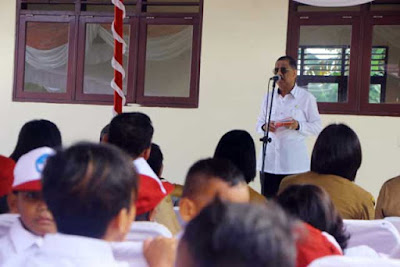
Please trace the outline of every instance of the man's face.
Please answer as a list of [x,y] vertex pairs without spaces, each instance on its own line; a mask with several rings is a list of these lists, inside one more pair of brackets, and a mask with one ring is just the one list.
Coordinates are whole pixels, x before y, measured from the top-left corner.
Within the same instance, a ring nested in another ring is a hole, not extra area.
[[41,192],[36,192],[22,191],[17,193],[16,198],[16,208],[21,217],[22,222],[27,229],[37,235],[42,236],[47,233],[56,233],[56,225],[51,214],[42,198]]
[[275,75],[279,75],[281,78],[277,83],[280,89],[281,88],[288,88],[292,89],[295,83],[297,75],[297,71],[293,68],[290,65],[288,60],[281,60],[276,62],[274,72]]
[[[221,200],[230,202],[239,203],[248,203],[250,199],[248,187],[245,183],[240,183],[234,186],[232,186],[222,180],[218,178],[212,178],[204,185],[204,189],[199,192],[189,200],[193,206],[193,211],[188,214],[189,212],[182,214],[183,211],[185,213],[186,209],[182,209],[181,213],[182,217],[185,221],[189,221],[193,218],[206,206],[214,200],[214,198],[218,196]],[[186,198],[183,202],[188,201]]]

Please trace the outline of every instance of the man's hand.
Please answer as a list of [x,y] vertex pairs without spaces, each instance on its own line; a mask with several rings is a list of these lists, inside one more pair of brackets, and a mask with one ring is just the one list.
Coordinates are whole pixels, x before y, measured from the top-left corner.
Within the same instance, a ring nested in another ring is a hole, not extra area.
[[298,121],[293,119],[294,120],[291,120],[290,124],[286,126],[288,129],[297,130],[299,127],[299,123]]
[[[270,132],[274,132],[276,131],[275,122],[273,121],[271,121],[269,125],[269,130]],[[265,123],[262,127],[263,131],[266,131],[266,125]]]
[[158,237],[154,239],[148,239],[144,241],[143,248],[144,255],[149,266],[152,267],[173,267],[175,262],[177,245],[177,239],[173,238]]

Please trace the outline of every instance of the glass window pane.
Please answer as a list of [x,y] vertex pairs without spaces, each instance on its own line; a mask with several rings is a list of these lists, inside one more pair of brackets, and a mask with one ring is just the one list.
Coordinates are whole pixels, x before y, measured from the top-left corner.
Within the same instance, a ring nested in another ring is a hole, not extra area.
[[192,53],[193,25],[148,25],[147,32],[146,63],[144,96],[189,97],[190,91]]
[[[107,0],[106,3],[102,4],[83,4],[81,5],[81,9],[82,11],[93,12],[112,13],[114,12],[114,6],[111,2],[110,0]],[[136,10],[136,4],[133,4],[125,2],[124,3],[126,11],[127,12],[135,12]]]
[[381,4],[373,3],[372,1],[371,10],[372,11],[399,11],[400,9],[400,4]]
[[377,25],[373,27],[373,38],[371,60],[369,103],[385,103],[400,104],[400,48],[399,43],[400,29],[400,25]]
[[27,4],[26,6],[22,6],[22,9],[32,10],[47,11],[74,11],[75,9],[75,4],[71,3],[73,4]]
[[297,9],[300,12],[325,12],[327,11],[332,12],[336,12],[355,11],[359,11],[360,9],[360,5],[356,6],[342,7],[321,7],[305,5],[299,5]]
[[[102,94],[113,95],[113,90],[110,85],[110,83],[114,76],[114,71],[111,65],[111,60],[114,54],[114,41],[111,30],[111,24],[109,23],[102,24],[88,23],[86,26],[86,36],[85,57],[83,90],[85,94]],[[129,48],[129,33],[130,25],[124,25],[124,38]],[[128,63],[128,49],[123,58],[123,66],[127,75]],[[123,83],[123,91],[127,93],[127,76],[126,76]]]
[[67,85],[68,46],[69,44],[69,23],[59,23],[27,22],[26,29],[26,43],[25,62],[24,85],[24,91],[29,92],[65,93]]
[[147,12],[152,13],[198,13],[199,11],[199,6],[153,6],[149,5],[148,7],[147,5]]
[[380,103],[381,101],[381,85],[379,84],[370,84],[369,97],[369,103]]
[[300,26],[300,39],[298,55],[298,84],[307,88],[314,94],[319,102],[347,102],[349,69],[350,63],[350,50],[352,25],[327,25],[325,26]]
[[338,84],[336,83],[308,83],[308,91],[310,91],[316,98],[318,102],[337,102],[338,100]]

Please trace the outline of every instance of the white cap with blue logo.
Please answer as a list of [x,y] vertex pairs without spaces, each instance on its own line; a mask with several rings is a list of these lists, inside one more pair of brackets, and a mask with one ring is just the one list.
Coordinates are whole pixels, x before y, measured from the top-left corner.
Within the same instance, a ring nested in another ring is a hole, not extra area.
[[40,147],[29,152],[20,157],[15,166],[14,171],[14,180],[12,188],[13,191],[41,191],[41,175],[48,157],[55,154],[55,152],[52,148],[46,147]]

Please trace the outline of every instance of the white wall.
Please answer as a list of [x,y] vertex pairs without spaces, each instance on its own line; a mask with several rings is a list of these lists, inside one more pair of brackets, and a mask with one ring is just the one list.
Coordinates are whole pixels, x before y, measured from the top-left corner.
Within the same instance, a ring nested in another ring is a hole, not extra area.
[[[182,182],[186,171],[194,161],[201,158],[211,156],[220,137],[225,132],[234,128],[246,129],[257,139],[254,127],[260,104],[266,88],[267,79],[270,75],[276,59],[285,52],[288,5],[288,1],[264,0],[245,0],[246,4],[241,0],[205,0],[203,34],[200,97],[199,109],[145,108],[135,105],[125,108],[125,111],[139,111],[147,113],[152,119],[155,127],[154,141],[160,144],[165,156],[165,177],[176,182]],[[44,118],[54,121],[62,131],[64,143],[68,145],[79,140],[88,140],[97,141],[100,129],[111,119],[111,106],[24,103],[11,101],[13,84],[15,27],[15,0],[1,0],[0,5],[0,25],[4,25],[1,30],[0,55],[0,122],[2,126],[0,133],[0,154],[10,155],[15,145],[19,129],[26,121],[37,118]],[[356,181],[376,196],[382,183],[387,179],[400,173],[399,161],[400,157],[400,118],[324,115],[323,119],[324,125],[335,121],[347,123],[358,133],[363,147],[364,157],[362,167]],[[309,139],[309,147],[311,151],[314,139]],[[254,184],[258,189],[258,181]]]

